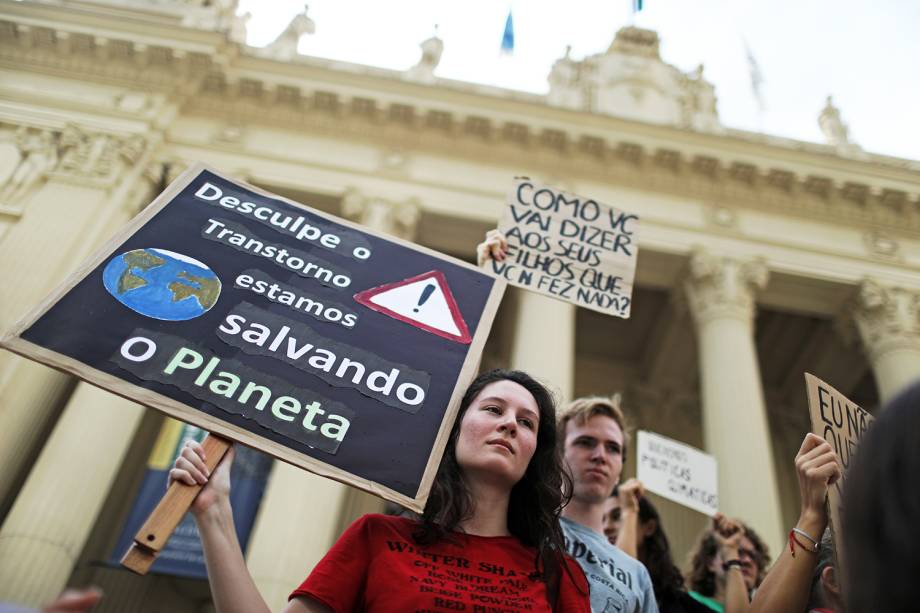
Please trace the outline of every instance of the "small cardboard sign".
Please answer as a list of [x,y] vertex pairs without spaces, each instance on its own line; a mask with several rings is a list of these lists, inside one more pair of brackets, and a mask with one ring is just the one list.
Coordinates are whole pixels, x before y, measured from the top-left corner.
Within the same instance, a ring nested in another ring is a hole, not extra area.
[[[871,426],[874,419],[872,415],[854,403],[834,388],[810,373],[805,373],[806,387],[812,428],[812,432],[827,441],[839,456],[845,473],[828,491],[828,501],[830,525],[836,538],[839,534],[842,503],[842,495],[846,470],[856,451],[859,441]],[[838,564],[842,564],[842,547],[837,545]]]
[[712,517],[718,510],[718,486],[717,463],[715,458],[693,447],[651,432],[639,431],[637,435],[637,477],[647,490]]
[[511,284],[603,313],[628,319],[631,309],[631,297],[638,251],[639,217],[588,198],[562,191],[524,179],[515,179],[507,199],[507,205],[498,228],[508,240],[508,256],[502,261],[491,259],[484,266]]
[[186,422],[257,449],[312,472],[347,483],[418,511],[423,509],[464,391],[473,376],[506,283],[468,264],[411,243],[380,234],[231,179],[199,164],[188,170],[0,341],[2,346]]

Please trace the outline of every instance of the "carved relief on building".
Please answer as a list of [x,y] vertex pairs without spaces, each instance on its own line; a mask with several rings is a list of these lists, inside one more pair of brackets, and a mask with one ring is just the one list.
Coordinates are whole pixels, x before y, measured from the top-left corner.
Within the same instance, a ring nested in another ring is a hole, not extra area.
[[418,63],[408,70],[405,75],[407,79],[421,82],[430,83],[434,82],[435,78],[434,72],[438,65],[442,56],[444,47],[443,41],[436,34],[427,39],[420,44],[422,54]]
[[58,165],[60,156],[60,135],[50,129],[21,126],[14,132],[9,131],[5,133],[6,139],[0,146],[0,205],[15,210],[25,201],[26,197],[40,185],[51,171]]
[[0,215],[5,223],[14,223],[21,215],[29,200],[47,180],[53,179],[104,189],[114,186],[125,167],[139,162],[148,145],[148,140],[142,135],[121,135],[86,131],[74,125],[67,125],[61,130],[21,125],[15,128],[0,131]]
[[302,36],[315,33],[315,23],[307,14],[309,6],[305,5],[303,11],[293,17],[289,23],[276,39],[264,48],[253,50],[259,55],[282,61],[290,61],[298,56],[297,49]]
[[728,207],[717,205],[707,208],[707,219],[711,227],[722,229],[724,231],[734,231],[738,229],[738,216],[736,211]]
[[65,127],[59,136],[57,150],[60,160],[56,167],[49,175],[55,178],[100,187],[108,187],[114,184],[125,165],[130,165],[138,161],[148,144],[147,138],[139,134],[125,135],[88,131],[71,124]]
[[842,118],[840,110],[834,104],[831,96],[827,96],[825,105],[818,117],[818,123],[826,143],[834,147],[838,154],[849,157],[865,157],[862,148],[850,140],[849,128]]
[[870,255],[888,260],[895,259],[899,257],[899,242],[889,234],[875,230],[871,230],[864,233],[863,238],[864,244]]

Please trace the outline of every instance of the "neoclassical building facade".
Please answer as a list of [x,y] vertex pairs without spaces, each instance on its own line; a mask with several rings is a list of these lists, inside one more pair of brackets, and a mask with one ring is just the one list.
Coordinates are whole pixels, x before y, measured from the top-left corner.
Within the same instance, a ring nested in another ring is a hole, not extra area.
[[[96,0],[0,1],[0,329],[6,330],[151,199],[190,162],[202,160],[234,176],[309,205],[470,261],[485,231],[496,226],[512,176],[525,175],[641,215],[642,235],[631,319],[620,320],[519,290],[508,291],[483,357],[483,366],[509,365],[533,371],[548,381],[562,398],[620,392],[634,425],[703,448],[718,457],[721,508],[755,526],[777,552],[797,515],[798,493],[791,462],[809,424],[802,372],[815,373],[872,412],[920,373],[920,163],[865,152],[851,141],[832,101],[819,115],[827,143],[808,143],[727,128],[719,122],[714,89],[701,68],[686,74],[663,61],[656,32],[624,27],[605,51],[576,61],[567,54],[552,67],[546,96],[442,79],[436,73],[444,43],[434,38],[422,43],[421,60],[403,72],[300,56],[296,42],[315,28],[306,13],[299,16],[265,49],[245,45],[245,17],[235,17],[235,2]],[[205,611],[211,607],[206,583],[163,576],[139,577],[100,565],[117,537],[162,420],[159,414],[3,351],[0,365],[0,599],[37,605],[70,584],[96,583],[106,590],[103,611]],[[246,558],[254,578],[273,609],[278,609],[350,520],[383,504],[368,495],[275,462]],[[706,517],[662,500],[663,519],[679,556],[689,550]]]

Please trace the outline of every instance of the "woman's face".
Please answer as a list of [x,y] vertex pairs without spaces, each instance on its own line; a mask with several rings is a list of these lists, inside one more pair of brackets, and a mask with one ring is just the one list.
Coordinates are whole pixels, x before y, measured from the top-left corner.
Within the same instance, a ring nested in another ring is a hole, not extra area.
[[610,543],[615,545],[622,523],[620,503],[618,497],[614,495],[605,499],[604,504],[604,508],[603,525],[604,533]]
[[533,396],[522,386],[510,380],[502,380],[488,384],[473,400],[463,416],[456,446],[456,458],[467,479],[478,479],[507,486],[509,490],[522,478],[535,451],[540,418],[539,408]]

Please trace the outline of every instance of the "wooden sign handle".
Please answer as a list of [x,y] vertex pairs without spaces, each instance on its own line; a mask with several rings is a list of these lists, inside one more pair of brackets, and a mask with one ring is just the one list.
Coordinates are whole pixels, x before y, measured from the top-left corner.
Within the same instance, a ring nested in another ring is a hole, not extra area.
[[[140,575],[145,575],[202,488],[202,484],[191,486],[177,481],[173,481],[160,501],[136,534],[133,543],[121,560],[122,565]],[[209,433],[202,442],[205,451],[206,465],[209,471],[214,470],[229,448],[231,441]]]

